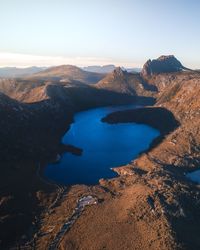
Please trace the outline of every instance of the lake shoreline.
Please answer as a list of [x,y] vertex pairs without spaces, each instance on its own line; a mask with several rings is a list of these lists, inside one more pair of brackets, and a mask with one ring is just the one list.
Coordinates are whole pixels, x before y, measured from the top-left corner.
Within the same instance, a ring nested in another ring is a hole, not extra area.
[[95,185],[101,178],[111,178],[116,177],[110,169],[119,166],[126,164],[137,157],[139,153],[149,149],[152,140],[159,136],[158,130],[146,125],[130,123],[119,124],[116,126],[112,126],[102,123],[102,118],[106,115],[116,111],[138,108],[138,105],[132,105],[108,106],[106,107],[96,108],[80,112],[75,115],[73,124],[71,124],[69,131],[63,136],[62,141],[63,144],[70,144],[83,149],[83,154],[78,157],[64,153],[59,161],[52,164],[48,164],[44,171],[47,178],[59,183],[59,184],[72,185],[80,184]]
[[[163,108],[150,106],[145,106],[147,107],[142,107],[132,110],[119,111],[109,114],[103,118],[102,117],[102,122],[105,122],[111,124],[123,123],[127,123],[132,122],[138,124],[144,124],[152,127],[160,131],[160,135],[152,141],[148,149],[140,153],[146,153],[155,147],[160,143],[161,143],[164,138],[178,127],[180,124],[175,118],[171,112]],[[159,122],[161,121],[166,121],[164,122]]]

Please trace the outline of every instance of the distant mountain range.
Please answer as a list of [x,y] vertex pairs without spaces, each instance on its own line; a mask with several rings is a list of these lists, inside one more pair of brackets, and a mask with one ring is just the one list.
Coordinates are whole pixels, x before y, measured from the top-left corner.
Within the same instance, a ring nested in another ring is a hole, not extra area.
[[104,73],[104,74],[112,72],[116,67],[115,66],[115,65],[110,64],[112,65],[107,65],[101,66],[97,65],[93,66],[87,66],[82,68],[83,70],[91,72],[100,73]]
[[88,72],[76,66],[70,65],[63,65],[59,66],[53,67],[47,69],[43,71],[29,76],[28,79],[32,79],[49,80],[54,80],[64,82],[75,82],[82,83],[93,84],[97,82],[102,79],[105,75],[106,74],[102,74],[93,72]]
[[[38,67],[36,66],[24,68],[10,67],[4,67],[0,68],[0,78],[16,78],[25,77],[29,76],[34,75],[34,77],[38,76],[38,77],[43,75],[43,76],[47,77],[65,77],[65,75],[68,79],[70,74],[70,79],[72,74],[83,74],[87,75],[89,73],[83,73],[83,71],[101,74],[105,74],[110,73],[115,69],[118,68],[114,65],[94,66],[89,66],[80,68],[72,65],[59,65],[61,66],[49,67]],[[129,72],[139,72],[142,70],[139,68],[128,68],[122,67],[122,70]],[[37,73],[42,73],[42,75],[41,74],[37,75]],[[98,80],[98,76],[96,75],[96,76]],[[82,82],[82,77],[81,80]]]
[[[40,78],[45,78],[45,80],[53,78],[57,80],[60,79],[68,81],[74,80],[79,82],[90,83],[95,83],[102,79],[105,75],[114,71],[117,67],[112,64],[101,66],[100,65],[88,66],[80,68],[76,66],[70,65],[63,65],[52,67],[39,67],[35,66],[26,68],[8,67],[0,68],[0,78],[9,78],[32,77],[36,79]],[[167,56],[161,56],[157,59],[149,60],[144,64],[143,68],[131,68],[121,67],[122,71],[126,71],[129,73],[140,73],[144,76],[160,73],[175,72],[185,70],[189,70],[181,64],[172,54]]]
[[38,67],[34,66],[32,67],[22,68],[12,67],[8,67],[0,68],[0,77],[5,78],[13,78],[22,77],[32,74],[37,73],[46,69],[46,67]]
[[[116,69],[117,68],[116,66],[111,64],[111,65],[98,66],[100,65],[93,66],[89,66],[81,68],[86,71],[100,73],[105,73],[103,74],[110,73]],[[142,70],[139,68],[128,68],[122,67],[121,66],[122,70],[129,72],[139,72]]]

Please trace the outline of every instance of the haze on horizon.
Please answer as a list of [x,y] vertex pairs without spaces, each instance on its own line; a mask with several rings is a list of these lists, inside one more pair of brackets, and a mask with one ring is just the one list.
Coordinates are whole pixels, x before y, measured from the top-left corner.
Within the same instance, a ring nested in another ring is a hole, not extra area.
[[198,25],[200,22],[200,1],[196,0],[171,0],[167,1],[161,0],[112,0],[108,1],[104,0],[73,0],[37,0],[33,1],[19,0],[7,0],[1,2],[0,26],[1,30],[0,49],[0,67],[7,66],[16,66],[21,67],[37,65],[38,66],[50,66],[64,64],[73,64],[79,66],[112,64],[130,67],[141,67],[148,58],[155,58],[163,54],[174,54],[185,66],[193,68],[200,68],[199,46],[200,42],[200,34],[198,31]]

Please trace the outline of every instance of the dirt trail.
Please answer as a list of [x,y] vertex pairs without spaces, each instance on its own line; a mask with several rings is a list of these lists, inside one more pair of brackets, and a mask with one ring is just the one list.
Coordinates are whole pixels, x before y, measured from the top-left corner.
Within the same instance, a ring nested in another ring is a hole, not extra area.
[[57,234],[53,241],[51,243],[49,247],[49,250],[53,250],[57,249],[58,246],[61,240],[65,234],[72,226],[81,214],[85,208],[86,206],[90,205],[97,204],[97,202],[96,198],[93,197],[89,195],[90,196],[85,196],[81,198],[78,200],[77,205],[73,212],[72,216],[66,220],[66,221],[63,225],[59,232]]

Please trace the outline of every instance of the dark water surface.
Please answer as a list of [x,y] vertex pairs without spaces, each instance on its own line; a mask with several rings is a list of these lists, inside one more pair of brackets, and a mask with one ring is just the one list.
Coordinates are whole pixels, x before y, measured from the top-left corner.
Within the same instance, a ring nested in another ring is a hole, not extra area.
[[191,180],[194,182],[198,183],[199,185],[200,183],[200,170],[195,170],[197,171],[194,171],[190,173],[189,172],[186,176]]
[[117,175],[110,168],[115,167],[129,163],[132,160],[142,151],[147,149],[154,138],[155,139],[159,134],[160,132],[146,125],[130,123],[118,124],[111,125],[106,123],[101,123],[101,118],[114,111],[130,109],[137,107],[133,105],[123,105],[125,106],[104,107],[93,109],[86,111],[80,112],[75,115],[74,122],[71,126],[70,130],[66,133],[62,139],[62,143],[74,145],[83,149],[83,154],[80,156],[76,156],[69,153],[64,153],[59,163],[53,164],[49,164],[45,169],[45,176],[50,179],[58,183],[69,184],[96,184],[100,178],[111,178]]

